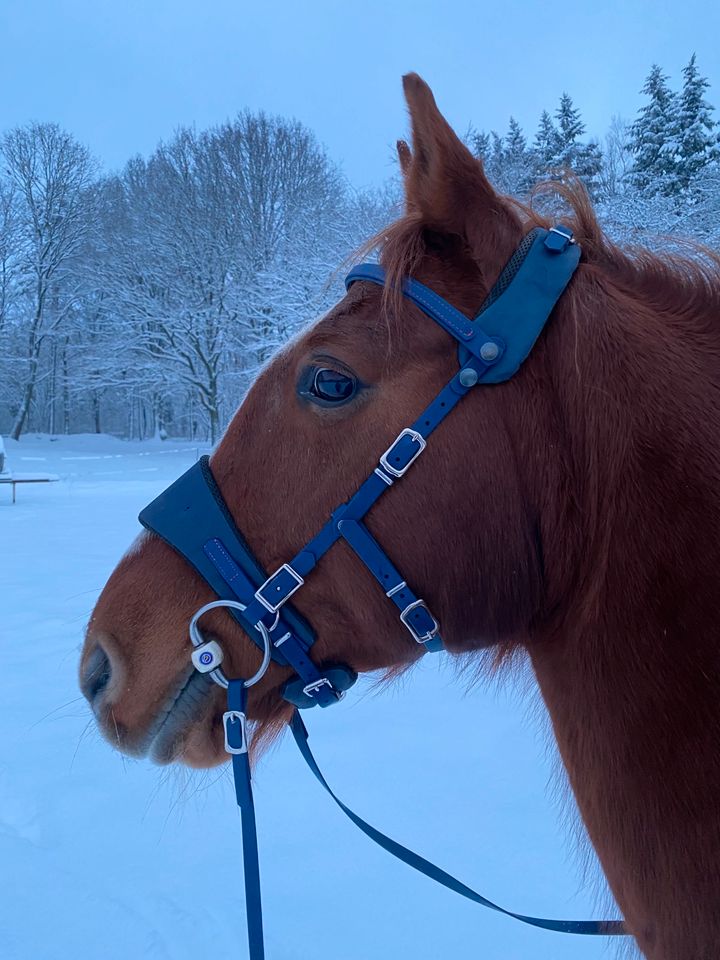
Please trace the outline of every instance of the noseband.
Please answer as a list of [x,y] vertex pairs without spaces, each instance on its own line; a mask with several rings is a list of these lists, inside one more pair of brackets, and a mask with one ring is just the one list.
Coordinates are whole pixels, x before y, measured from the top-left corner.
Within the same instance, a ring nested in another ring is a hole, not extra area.
[[[264,958],[255,821],[248,764],[245,708],[248,684],[261,678],[271,659],[295,672],[283,687],[282,696],[297,708],[326,707],[338,702],[358,677],[353,668],[343,664],[316,664],[310,655],[315,636],[308,622],[288,603],[332,546],[342,539],[374,576],[413,640],[426,651],[444,650],[439,624],[424,601],[414,591],[363,522],[370,509],[391,486],[401,480],[422,454],[430,435],[477,384],[498,384],[512,378],[527,357],[579,262],[580,249],[568,227],[557,226],[549,230],[537,228],[528,233],[507,264],[473,321],[423,284],[408,277],[401,292],[458,342],[459,370],[411,425],[402,430],[352,497],[336,509],[322,528],[294,557],[268,576],[256,559],[229,512],[205,456],[140,513],[140,523],[175,549],[204,579],[220,599],[198,610],[191,622],[192,663],[228,690],[228,709],[224,715],[226,749],[232,757],[237,799],[242,811],[248,929],[251,960]],[[315,776],[357,826],[395,856],[463,896],[535,926],[563,932],[612,935],[625,932],[620,921],[553,921],[507,912],[365,823],[332,794],[308,748],[306,731],[296,709],[291,725],[297,744]],[[223,650],[215,640],[204,641],[196,625],[203,613],[214,606],[226,606],[251,640],[264,650],[263,665],[251,681],[229,680],[222,671]],[[380,265],[368,263],[355,267],[345,280],[347,289],[360,280],[384,286],[386,274]]]

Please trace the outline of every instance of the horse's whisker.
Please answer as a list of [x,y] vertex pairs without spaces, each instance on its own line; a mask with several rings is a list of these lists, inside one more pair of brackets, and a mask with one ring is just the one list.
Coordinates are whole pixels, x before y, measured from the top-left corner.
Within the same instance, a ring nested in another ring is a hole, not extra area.
[[84,701],[84,697],[80,696],[70,700],[63,704],[55,708],[34,722],[28,729],[33,729],[42,722],[65,708],[80,701]]

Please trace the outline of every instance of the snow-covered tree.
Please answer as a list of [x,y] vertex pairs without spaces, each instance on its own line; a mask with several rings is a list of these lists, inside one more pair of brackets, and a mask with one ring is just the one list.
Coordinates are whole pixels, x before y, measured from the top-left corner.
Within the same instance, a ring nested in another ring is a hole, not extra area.
[[641,92],[649,98],[630,127],[630,136],[628,148],[633,157],[633,164],[629,175],[634,186],[651,193],[660,192],[667,195],[678,191],[677,167],[680,133],[680,118],[678,98],[668,85],[668,78],[658,64],[654,64]]
[[[297,123],[248,113],[209,131],[180,130],[172,140],[160,146],[148,161],[132,160],[120,178],[105,187],[115,198],[107,206],[110,222],[100,254],[95,303],[102,312],[124,318],[126,342],[134,359],[132,369],[142,371],[134,389],[141,392],[143,382],[154,385],[147,397],[157,429],[161,429],[162,402],[170,393],[192,399],[198,415],[206,422],[211,441],[218,437],[222,420],[233,411],[224,408],[228,374],[247,385],[260,362],[291,333],[298,316],[287,303],[283,311],[273,293],[291,269],[300,270],[300,258],[310,261],[321,245],[324,225],[331,221],[343,195],[339,176],[310,132]],[[313,233],[297,238],[300,223],[313,225]],[[304,322],[308,321],[306,296],[301,309]],[[295,263],[289,257],[297,245],[301,248]]]
[[467,143],[469,147],[476,156],[485,162],[489,156],[491,147],[489,134],[483,131],[479,131],[472,130],[467,139]]
[[558,108],[555,113],[555,121],[546,109],[541,115],[532,150],[534,181],[550,178],[561,179],[570,173],[581,178],[592,194],[596,191],[597,179],[602,165],[602,155],[598,145],[593,141],[585,142],[581,138],[585,132],[585,126],[581,118],[580,111],[575,107],[569,94],[563,92]]
[[713,118],[713,108],[705,99],[704,95],[710,81],[700,75],[697,65],[695,52],[683,71],[684,81],[679,100],[679,138],[676,163],[676,175],[681,188],[688,188],[704,168],[720,159],[720,140],[717,122]]
[[597,187],[597,180],[602,164],[602,155],[598,144],[592,140],[586,142],[581,139],[586,129],[579,110],[575,106],[569,94],[564,92],[555,115],[557,122],[556,156],[553,165],[561,171],[567,171],[581,178],[590,193],[595,194]]
[[[340,175],[307,129],[292,121],[243,113],[233,121],[205,131],[181,130],[146,158],[134,158],[120,173],[97,178],[85,151],[54,125],[32,125],[6,135],[0,163],[0,431],[22,421],[23,429],[110,432],[136,437],[167,434],[216,438],[267,357],[342,294],[342,264],[351,252],[397,214],[402,196],[399,175],[383,189],[356,193]],[[571,168],[593,189],[601,222],[610,236],[624,243],[673,244],[675,235],[691,236],[720,250],[720,160],[715,159],[714,116],[706,98],[707,84],[692,58],[686,69],[683,96],[674,98],[659,67],[645,85],[651,101],[631,127],[614,117],[600,155],[568,93],[554,114],[544,111],[532,147],[513,117],[505,134],[468,132],[466,139],[499,190],[524,199],[539,178],[563,179]],[[685,138],[680,138],[681,105]]]
[[561,158],[569,156],[575,148],[579,139],[585,131],[585,126],[581,118],[579,109],[575,108],[571,97],[567,92],[563,92],[555,117],[557,121],[558,147],[558,153]]
[[509,123],[508,131],[504,139],[504,145],[503,157],[505,177],[505,192],[513,195],[520,196],[527,192],[532,182],[531,159],[525,135],[516,119],[511,117]]
[[72,268],[91,222],[88,206],[94,166],[87,150],[55,124],[34,124],[12,130],[4,136],[0,148],[7,180],[17,195],[18,247],[17,251],[19,282],[23,299],[25,352],[22,393],[11,431],[12,437],[18,440],[25,426],[40,373],[40,355],[46,341],[61,325],[75,296]]
[[7,322],[11,308],[11,304],[15,288],[14,279],[18,264],[19,242],[19,222],[17,198],[12,184],[0,178],[0,334]]
[[482,133],[473,133],[470,144],[476,156],[483,160],[486,173],[491,181],[500,192],[515,196],[523,196],[532,184],[532,172],[531,155],[528,149],[526,138],[520,125],[514,117],[510,117],[508,131],[504,137],[493,130],[490,134]]
[[534,138],[533,151],[536,161],[538,176],[543,176],[558,165],[558,159],[561,147],[560,135],[549,112],[545,109],[541,115],[537,131]]
[[605,136],[602,149],[602,160],[598,177],[598,184],[597,191],[599,199],[607,202],[626,190],[628,174],[631,162],[628,149],[629,127],[628,123],[616,114],[611,120],[610,126]]

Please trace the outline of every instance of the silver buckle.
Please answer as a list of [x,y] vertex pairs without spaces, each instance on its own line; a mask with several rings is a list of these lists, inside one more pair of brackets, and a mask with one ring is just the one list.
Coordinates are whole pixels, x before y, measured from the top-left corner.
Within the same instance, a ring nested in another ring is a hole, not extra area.
[[[280,608],[304,583],[304,580],[289,564],[285,563],[276,570],[258,589],[255,593],[256,598],[270,613],[277,613]],[[282,571],[287,571],[295,581],[295,585],[283,598],[278,604],[274,605],[262,596],[261,591]]]
[[[410,428],[404,428],[389,447],[380,458],[380,465],[390,474],[395,477],[399,478],[403,476],[425,448],[427,444],[425,438],[418,432]],[[414,454],[404,467],[399,469],[391,465],[388,461],[388,456],[399,441],[406,436],[411,437],[413,441],[418,442],[418,448]]]
[[551,233],[556,233],[571,244],[576,244],[576,241],[571,232],[566,232],[563,230],[556,227],[551,227],[548,232]]
[[[439,633],[439,624],[432,614],[424,600],[420,599],[408,605],[400,614],[400,618],[417,643],[425,643],[433,639]],[[419,607],[424,608],[430,617],[434,625],[432,629],[423,635],[418,634],[413,625],[408,619],[410,612]]]
[[308,696],[312,697],[322,686],[327,686],[334,689],[328,678],[324,677],[310,683],[303,688],[303,693]]
[[[248,752],[248,748],[246,726],[246,714],[240,711],[230,710],[223,713],[223,720],[225,740],[225,749],[228,754],[235,755],[240,755]],[[240,722],[241,738],[241,745],[238,747],[232,747],[228,741],[228,724],[236,722]]]

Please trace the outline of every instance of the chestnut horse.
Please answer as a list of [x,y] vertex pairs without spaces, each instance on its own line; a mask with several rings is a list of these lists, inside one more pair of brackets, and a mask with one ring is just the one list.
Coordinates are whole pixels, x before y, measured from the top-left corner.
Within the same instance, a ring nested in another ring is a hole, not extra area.
[[[475,390],[437,432],[418,466],[371,511],[368,525],[381,543],[392,546],[404,573],[438,616],[451,655],[494,649],[497,662],[521,646],[529,655],[578,804],[610,886],[641,951],[652,960],[709,960],[720,955],[720,311],[720,267],[708,257],[690,260],[620,250],[604,237],[583,191],[566,190],[582,252],[581,264],[525,365],[508,383]],[[454,340],[393,289],[358,282],[328,314],[276,356],[257,380],[211,459],[212,471],[231,512],[267,571],[282,564],[323,525],[333,507],[353,493],[384,448],[457,371]],[[92,614],[80,668],[83,686],[107,739],[127,753],[202,767],[223,762],[222,691],[213,685],[199,686],[173,710],[173,698],[188,675],[188,620],[213,594],[182,558],[158,538],[145,533],[113,572]],[[548,225],[538,214],[496,194],[475,159],[443,119],[425,82],[411,74],[403,80],[412,123],[412,147],[399,143],[407,210],[381,237],[381,261],[394,284],[411,274],[471,317],[528,229]],[[342,662],[361,672],[409,665],[424,652],[398,621],[365,568],[338,543],[298,595],[297,606],[318,633],[312,655],[317,663]],[[278,695],[288,670],[274,664],[248,698],[257,741],[280,731],[292,708]],[[205,622],[223,644],[229,676],[249,676],[257,668],[258,652],[224,610],[211,612]]]

